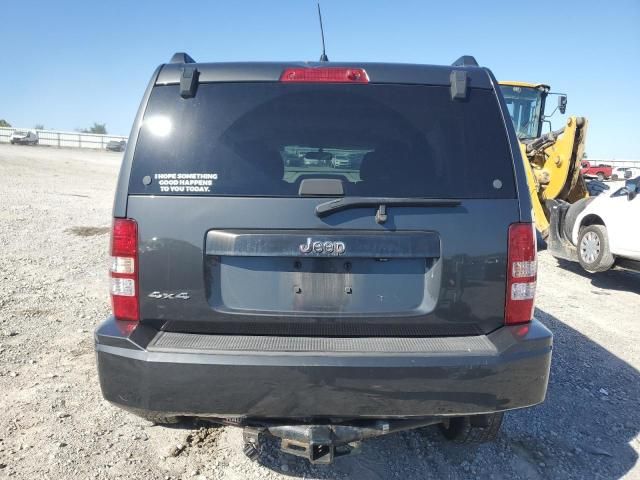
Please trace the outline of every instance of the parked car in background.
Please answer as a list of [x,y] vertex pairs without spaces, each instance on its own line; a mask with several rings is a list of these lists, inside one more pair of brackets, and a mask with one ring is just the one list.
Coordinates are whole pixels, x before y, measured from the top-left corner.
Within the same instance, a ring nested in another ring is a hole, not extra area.
[[39,142],[39,138],[37,133],[32,131],[14,131],[10,137],[10,144],[31,145],[37,145]]
[[600,181],[611,178],[613,172],[613,168],[609,165],[602,164],[597,166],[592,165],[589,161],[582,161],[581,166],[581,172],[583,176],[588,177],[596,177]]
[[628,168],[629,167],[618,167],[613,169],[611,177],[612,180],[617,180],[626,178],[625,177],[625,173]]
[[320,150],[306,152],[304,156],[304,166],[327,166],[332,163],[333,155],[330,153],[323,150],[323,148],[318,149]]
[[628,179],[640,177],[640,168],[634,167],[627,167],[624,174],[625,175],[621,178]]
[[117,152],[121,152],[125,150],[126,146],[126,141],[124,140],[116,141],[118,140],[110,140],[106,145],[106,150]]
[[640,176],[633,179],[627,179],[624,187],[616,189],[611,192],[603,192],[595,198],[586,198],[570,205],[555,205],[556,213],[552,212],[551,230],[548,245],[550,251],[555,257],[578,261],[587,272],[603,272],[617,265],[640,271],[640,197]]
[[595,197],[606,191],[610,189],[610,185],[604,182],[605,181],[601,181],[594,179],[588,179],[585,183],[590,197]]
[[331,162],[331,166],[334,168],[347,168],[351,167],[351,159],[349,155],[343,154],[337,154],[332,158]]

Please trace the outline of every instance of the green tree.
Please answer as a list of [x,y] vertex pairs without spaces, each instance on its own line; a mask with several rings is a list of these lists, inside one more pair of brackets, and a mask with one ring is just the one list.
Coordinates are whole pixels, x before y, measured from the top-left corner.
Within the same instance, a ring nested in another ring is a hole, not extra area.
[[106,123],[102,123],[102,124],[95,122],[94,121],[93,127],[92,125],[89,129],[85,129],[81,131],[84,133],[101,134],[107,134]]
[[0,127],[11,127],[11,124],[6,121],[7,120],[1,119],[0,120]]

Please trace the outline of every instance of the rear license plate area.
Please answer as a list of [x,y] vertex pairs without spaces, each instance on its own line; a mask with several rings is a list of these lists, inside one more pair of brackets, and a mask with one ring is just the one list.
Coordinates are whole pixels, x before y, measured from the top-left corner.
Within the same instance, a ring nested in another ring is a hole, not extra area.
[[[208,302],[213,309],[222,313],[235,313],[244,315],[297,316],[321,316],[327,318],[408,315],[421,315],[432,311],[436,304],[440,286],[440,244],[438,235],[433,232],[339,232],[335,233],[287,231],[211,231],[207,234],[205,268]],[[341,249],[311,249],[312,239],[324,245],[341,245]]]
[[340,258],[298,258],[256,257],[219,257],[211,260],[210,284],[218,286],[211,289],[210,304],[215,309],[241,311],[246,313],[250,311],[289,314],[297,313],[322,314],[353,314],[416,313],[426,307],[429,302],[425,297],[428,274],[434,263],[431,259],[419,259],[397,258],[390,259]]

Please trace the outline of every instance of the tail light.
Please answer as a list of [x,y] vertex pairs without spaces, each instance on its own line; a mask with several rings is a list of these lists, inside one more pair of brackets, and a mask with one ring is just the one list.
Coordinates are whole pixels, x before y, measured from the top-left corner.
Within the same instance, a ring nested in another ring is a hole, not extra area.
[[112,230],[111,245],[110,289],[113,313],[117,320],[139,321],[138,272],[138,248],[137,225],[134,219],[114,219]]
[[360,68],[328,67],[301,67],[299,68],[289,68],[284,70],[280,78],[281,83],[282,82],[340,83],[369,83],[369,78],[367,73],[364,69]]
[[505,312],[505,324],[510,325],[530,322],[533,316],[537,269],[536,250],[536,237],[533,223],[518,223],[510,225],[508,236],[508,261],[507,284]]

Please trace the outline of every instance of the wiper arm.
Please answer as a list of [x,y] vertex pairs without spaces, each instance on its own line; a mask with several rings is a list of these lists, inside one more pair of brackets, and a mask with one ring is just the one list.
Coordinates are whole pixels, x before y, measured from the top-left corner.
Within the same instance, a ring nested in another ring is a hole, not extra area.
[[335,212],[353,208],[366,207],[379,207],[376,217],[377,223],[383,223],[386,219],[386,206],[417,206],[440,207],[455,207],[461,204],[461,200],[427,198],[400,198],[378,197],[345,197],[318,204],[315,209],[315,214],[319,217],[324,217]]

